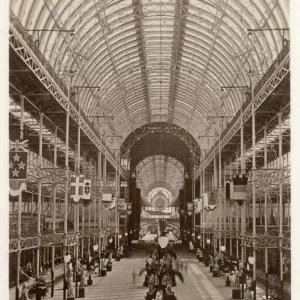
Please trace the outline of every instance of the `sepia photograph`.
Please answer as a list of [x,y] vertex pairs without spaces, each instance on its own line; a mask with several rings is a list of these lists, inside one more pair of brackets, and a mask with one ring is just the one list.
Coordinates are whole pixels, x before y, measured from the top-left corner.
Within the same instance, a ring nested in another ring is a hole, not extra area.
[[6,185],[3,214],[7,216],[7,226],[3,223],[5,240],[1,245],[7,253],[1,272],[8,290],[0,298],[11,300],[68,300],[82,298],[89,300],[225,300],[233,299],[258,300],[294,300],[291,287],[298,289],[292,273],[292,243],[292,221],[297,222],[291,188],[291,84],[290,80],[291,26],[289,0],[10,0],[0,14],[7,17],[7,28],[1,31],[1,48],[7,49],[7,71],[0,75],[7,80],[7,93],[1,98],[5,106],[2,130],[8,132],[2,139],[6,144],[3,172]]

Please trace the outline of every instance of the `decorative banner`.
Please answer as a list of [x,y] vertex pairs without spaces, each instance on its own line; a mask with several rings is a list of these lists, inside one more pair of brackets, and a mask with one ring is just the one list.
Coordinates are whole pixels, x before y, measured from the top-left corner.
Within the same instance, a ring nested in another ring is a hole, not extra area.
[[230,192],[231,186],[231,182],[230,180],[226,180],[225,185],[225,189],[226,193],[225,191],[226,196],[226,200],[230,200],[231,199],[230,197],[231,193]]
[[209,193],[209,200],[208,198],[209,202],[209,205],[216,205],[216,192],[212,191],[210,192]]
[[71,198],[75,204],[78,204],[83,197],[84,193],[84,185],[85,187],[84,180],[84,175],[78,175],[80,176],[75,175],[71,175],[71,191],[70,196]]
[[208,206],[208,195],[209,194],[205,193],[202,195],[203,201],[203,205],[204,207]]
[[187,205],[187,212],[189,216],[191,216],[193,212],[193,203],[192,202],[188,202]]
[[[211,199],[211,194],[212,193],[207,194],[209,193],[205,193],[201,196],[203,196],[203,206],[205,210],[210,211],[214,210],[216,207],[216,205],[211,203],[211,200],[209,204],[209,199]],[[214,198],[212,199],[213,201],[214,199]]]
[[194,212],[197,213],[198,213],[198,199],[194,199],[193,201],[194,205]]
[[132,203],[127,203],[127,213],[129,216],[132,212]]
[[213,211],[216,207],[216,205],[209,205],[204,208],[208,211]]
[[89,179],[84,179],[84,184],[83,199],[90,200],[91,198],[91,180]]
[[113,198],[113,195],[109,193],[102,193],[102,201],[101,199],[103,206],[106,208],[104,209],[109,209]]
[[236,200],[241,200],[243,201],[247,199],[247,187],[248,177],[247,177],[244,175],[238,175],[232,178],[233,186],[233,195],[230,196],[232,196],[231,199]]
[[117,198],[115,197],[116,198],[112,198],[112,200],[110,204],[109,209],[112,209],[110,210],[114,209],[116,204]]
[[10,187],[9,192],[11,196],[16,196],[20,195],[23,190],[27,190],[26,189],[27,167],[27,152],[26,148],[28,147],[27,140],[22,141],[16,140],[14,143],[10,142],[10,150],[16,150],[9,152],[9,181]]
[[125,202],[125,199],[121,198],[119,200],[118,198],[117,207],[119,212],[122,212],[127,210],[127,206]]

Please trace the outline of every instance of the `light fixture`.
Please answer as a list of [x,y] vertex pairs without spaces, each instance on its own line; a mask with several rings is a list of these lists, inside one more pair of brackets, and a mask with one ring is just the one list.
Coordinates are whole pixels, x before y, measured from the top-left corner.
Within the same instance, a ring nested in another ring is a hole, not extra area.
[[200,241],[201,237],[200,234],[199,236],[198,234],[197,237]]
[[121,233],[119,236],[120,240],[122,237]]
[[126,238],[128,235],[128,233],[126,231],[125,234]]
[[192,236],[195,236],[195,233],[193,231]]
[[93,246],[93,250],[96,251],[98,250],[98,244],[94,244]]
[[211,241],[208,237],[207,242],[208,245],[209,243],[210,245]]
[[112,243],[113,241],[113,239],[111,237],[109,240],[109,243]]
[[226,249],[226,248],[223,244],[220,248],[220,249],[223,253]]
[[71,255],[70,254],[66,254],[65,256],[64,254],[64,261],[65,263],[69,263],[71,259]]
[[250,256],[248,257],[248,261],[252,266],[255,262],[255,257],[253,256]]
[[132,230],[130,230],[130,234],[132,234]]
[[190,231],[187,231],[187,234],[190,234]]

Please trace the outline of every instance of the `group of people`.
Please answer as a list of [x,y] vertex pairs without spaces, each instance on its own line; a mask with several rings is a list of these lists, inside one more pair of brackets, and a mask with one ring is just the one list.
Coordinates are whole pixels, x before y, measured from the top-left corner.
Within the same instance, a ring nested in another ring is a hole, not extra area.
[[222,276],[226,278],[226,281],[230,281],[230,286],[236,289],[240,289],[240,285],[244,284],[245,291],[249,293],[249,295],[253,293],[253,283],[250,272],[246,270],[242,264],[240,264],[238,259],[234,257],[227,256],[225,252],[220,252],[216,251],[215,253],[211,250],[206,252],[205,249],[200,249],[196,251],[197,256],[203,254],[204,258],[205,265],[210,267],[212,271],[218,272],[218,276]]

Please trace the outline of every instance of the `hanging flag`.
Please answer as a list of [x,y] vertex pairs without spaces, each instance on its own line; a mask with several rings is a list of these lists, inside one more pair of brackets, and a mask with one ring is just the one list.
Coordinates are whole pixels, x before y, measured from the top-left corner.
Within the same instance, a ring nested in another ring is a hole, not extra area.
[[9,192],[11,196],[16,196],[20,195],[23,190],[27,190],[26,189],[27,167],[27,156],[28,140],[21,141],[17,140],[14,142],[10,141],[9,148],[10,152],[9,153],[9,181],[10,187]]
[[75,204],[78,204],[83,197],[84,193],[84,185],[85,187],[84,180],[84,175],[78,175],[80,176],[75,175],[71,175],[71,191],[70,196],[71,198]]
[[193,212],[193,203],[192,202],[188,202],[187,205],[187,212],[189,216],[191,216]]
[[210,193],[209,191],[209,196],[208,201],[209,203],[207,204],[212,205],[216,205],[216,193],[215,191],[211,191]]
[[27,160],[27,152],[21,151],[11,151],[9,154],[9,179],[10,189],[9,191],[11,196],[18,196],[24,190],[26,190]]
[[85,199],[90,200],[91,198],[91,180],[89,179],[84,179],[84,184],[83,199]]
[[243,201],[247,199],[247,187],[248,177],[245,175],[238,175],[232,178],[233,186],[233,193],[231,199],[236,200],[241,200]]
[[194,199],[193,201],[194,205],[194,212],[196,213],[200,212],[198,210],[198,199]]
[[212,203],[215,203],[214,194],[212,191],[213,195],[210,194],[212,193],[205,193],[201,196],[203,196],[203,206],[205,210],[210,211],[214,210],[216,207],[216,205]]
[[111,210],[115,208],[117,198],[115,197],[116,198],[112,198],[112,200],[110,204],[109,209],[111,209]]
[[118,206],[118,211],[121,212],[125,211],[127,210],[127,206],[125,202],[125,199],[121,198],[119,200],[118,198],[117,208]]
[[195,199],[194,201],[193,199],[194,205],[194,212],[196,213],[200,213],[202,211],[202,207],[203,201],[202,199]]
[[84,179],[84,184],[83,199],[82,197],[83,201],[83,205],[84,207],[88,207],[91,203],[92,202],[91,197],[91,180],[89,179]]
[[230,200],[231,199],[230,197],[231,193],[230,192],[231,186],[231,182],[230,180],[226,180],[225,185],[225,189],[226,193],[225,191],[226,196],[226,200]]
[[127,203],[127,213],[129,216],[132,212],[132,203]]
[[113,194],[109,193],[102,193],[102,203],[106,209],[110,208],[113,198]]
[[206,193],[205,192],[202,196],[203,201],[203,205],[204,207],[208,206],[208,194]]

